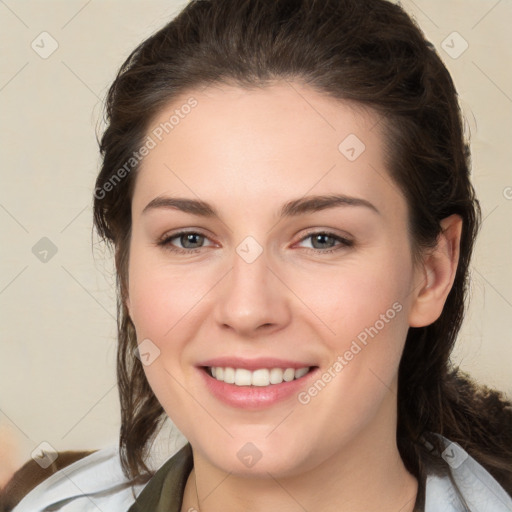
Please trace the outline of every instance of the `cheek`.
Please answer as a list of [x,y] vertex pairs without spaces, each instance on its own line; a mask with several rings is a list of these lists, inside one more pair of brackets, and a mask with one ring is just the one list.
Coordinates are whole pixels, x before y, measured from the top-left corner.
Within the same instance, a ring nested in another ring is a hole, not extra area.
[[180,385],[188,368],[188,347],[200,324],[198,318],[205,303],[205,297],[211,286],[212,275],[208,276],[200,270],[189,272],[183,267],[172,267],[157,260],[151,252],[135,246],[131,254],[129,274],[130,315],[135,326],[138,344],[148,339],[158,348],[158,356],[149,364],[142,366],[150,386],[167,413],[179,428],[187,428],[180,421],[196,414],[193,401],[184,399],[183,391]]
[[[401,258],[391,251],[379,251],[378,257],[355,261],[335,270],[331,268],[316,273],[313,279],[304,272],[303,279],[296,281],[297,294],[303,297],[309,308],[315,315],[314,321],[318,326],[317,333],[323,333],[320,339],[327,350],[323,365],[326,371],[321,378],[316,390],[304,390],[303,403],[311,401],[314,412],[322,417],[328,409],[331,413],[335,431],[347,422],[355,425],[374,414],[389,389],[393,388],[408,329],[407,312],[409,308],[412,265],[406,254]],[[331,412],[338,410],[336,404],[343,402],[351,412],[345,409],[339,415]],[[315,399],[320,389],[322,399]]]
[[364,397],[375,387],[381,387],[381,381],[389,386],[395,377],[409,327],[408,314],[412,297],[410,293],[411,280],[413,275],[412,267],[407,260],[398,261],[393,257],[386,259],[380,258],[378,262],[370,262],[366,265],[358,264],[344,269],[338,273],[331,273],[323,278],[316,276],[315,285],[310,287],[314,292],[308,296],[308,304],[322,321],[325,328],[323,339],[330,355],[329,367],[341,355],[345,376],[337,382],[351,386],[355,394]]
[[403,325],[407,318],[406,312],[409,306],[411,280],[413,276],[412,265],[405,253],[402,258],[391,251],[378,251],[366,258],[355,258],[347,260],[338,265],[319,266],[313,273],[309,267],[300,271],[290,270],[286,279],[296,294],[309,309],[311,317],[316,319],[325,337],[335,348],[340,349],[360,334],[364,337],[365,330],[377,324],[377,329],[391,335],[393,330],[403,333]]
[[296,292],[307,298],[307,305],[321,322],[317,332],[324,333],[321,339],[327,351],[323,364],[324,371],[310,388],[303,389],[298,401],[304,406],[305,418],[316,418],[312,422],[328,425],[326,435],[338,440],[342,431],[349,437],[371,421],[376,414],[391,389],[395,389],[395,380],[408,328],[407,315],[412,266],[405,257],[400,262],[395,255],[381,253],[378,262],[368,259],[363,266],[361,260],[338,271],[317,273],[314,279],[302,280],[305,286]]
[[174,331],[179,330],[183,334],[183,329],[194,323],[193,319],[197,312],[197,307],[212,286],[212,279],[199,268],[191,272],[183,266],[173,266],[162,264],[162,258],[158,259],[150,252],[134,247],[131,256],[129,268],[129,281],[130,315],[136,327],[138,340],[149,337],[155,344],[160,345],[173,338]]

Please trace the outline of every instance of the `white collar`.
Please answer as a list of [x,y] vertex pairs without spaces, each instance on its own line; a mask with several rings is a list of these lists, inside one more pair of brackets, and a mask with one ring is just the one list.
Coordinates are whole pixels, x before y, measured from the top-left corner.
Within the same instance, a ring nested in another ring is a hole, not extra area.
[[[62,512],[109,510],[119,512],[127,510],[135,500],[132,489],[122,471],[118,447],[108,447],[100,450],[56,472],[26,495],[12,512],[45,512],[51,510]],[[446,449],[441,456],[450,464],[453,477],[471,512],[512,512],[512,499],[492,476],[458,445],[441,436]],[[428,475],[426,480],[425,497],[425,512],[467,512],[460,500],[455,488],[449,478]],[[162,455],[153,458],[155,471],[163,463]],[[142,491],[144,483],[133,487],[136,497]]]
[[463,504],[456,489],[448,476],[442,477],[431,475],[427,476],[425,496],[425,512],[488,512],[512,512],[512,499],[488,471],[484,468],[461,447],[440,435],[446,449],[442,453],[443,459],[449,464],[452,476],[467,505],[467,509]]

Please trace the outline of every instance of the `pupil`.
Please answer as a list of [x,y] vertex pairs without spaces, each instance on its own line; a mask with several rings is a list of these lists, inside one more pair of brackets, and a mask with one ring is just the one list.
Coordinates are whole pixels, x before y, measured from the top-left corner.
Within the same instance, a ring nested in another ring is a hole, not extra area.
[[198,240],[193,240],[198,238],[201,239],[204,238],[200,235],[196,234],[187,234],[182,236],[182,240],[181,241],[183,246],[187,248],[194,248],[196,247],[191,247],[187,244],[191,243],[193,245],[198,243]]
[[[326,244],[326,239],[332,238],[328,235],[324,234],[319,234],[314,237],[315,240],[319,240],[320,244]],[[331,247],[330,243],[326,245],[329,247]]]

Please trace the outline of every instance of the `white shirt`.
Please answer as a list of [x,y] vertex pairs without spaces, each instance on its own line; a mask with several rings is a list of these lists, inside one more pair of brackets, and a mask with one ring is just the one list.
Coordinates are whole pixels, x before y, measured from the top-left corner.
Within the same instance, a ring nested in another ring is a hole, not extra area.
[[[18,505],[14,508],[12,512],[126,512],[133,503],[146,484],[133,486],[135,497],[132,493],[132,489],[122,471],[117,447],[110,447],[98,451],[56,472],[26,495]],[[458,445],[442,437],[446,447],[442,457],[450,464],[453,477],[459,488],[471,512],[512,512],[512,499],[491,475]],[[425,491],[425,512],[467,512],[458,497],[454,487],[448,477],[438,477],[428,474]]]

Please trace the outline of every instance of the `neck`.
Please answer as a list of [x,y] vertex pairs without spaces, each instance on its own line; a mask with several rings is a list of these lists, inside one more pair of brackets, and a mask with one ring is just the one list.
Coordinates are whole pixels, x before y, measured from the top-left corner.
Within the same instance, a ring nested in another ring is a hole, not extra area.
[[[419,482],[406,470],[396,445],[396,413],[390,420],[389,407],[387,414],[378,414],[372,423],[345,446],[313,469],[290,477],[281,477],[269,474],[269,478],[249,478],[224,472],[194,452],[194,467],[187,481],[183,501],[182,512],[194,511],[203,512],[238,512],[242,510],[249,512],[266,512],[271,509],[283,512],[295,512],[299,510],[330,512],[383,512],[390,511],[413,512]],[[397,398],[391,392],[388,400],[393,401]]]

